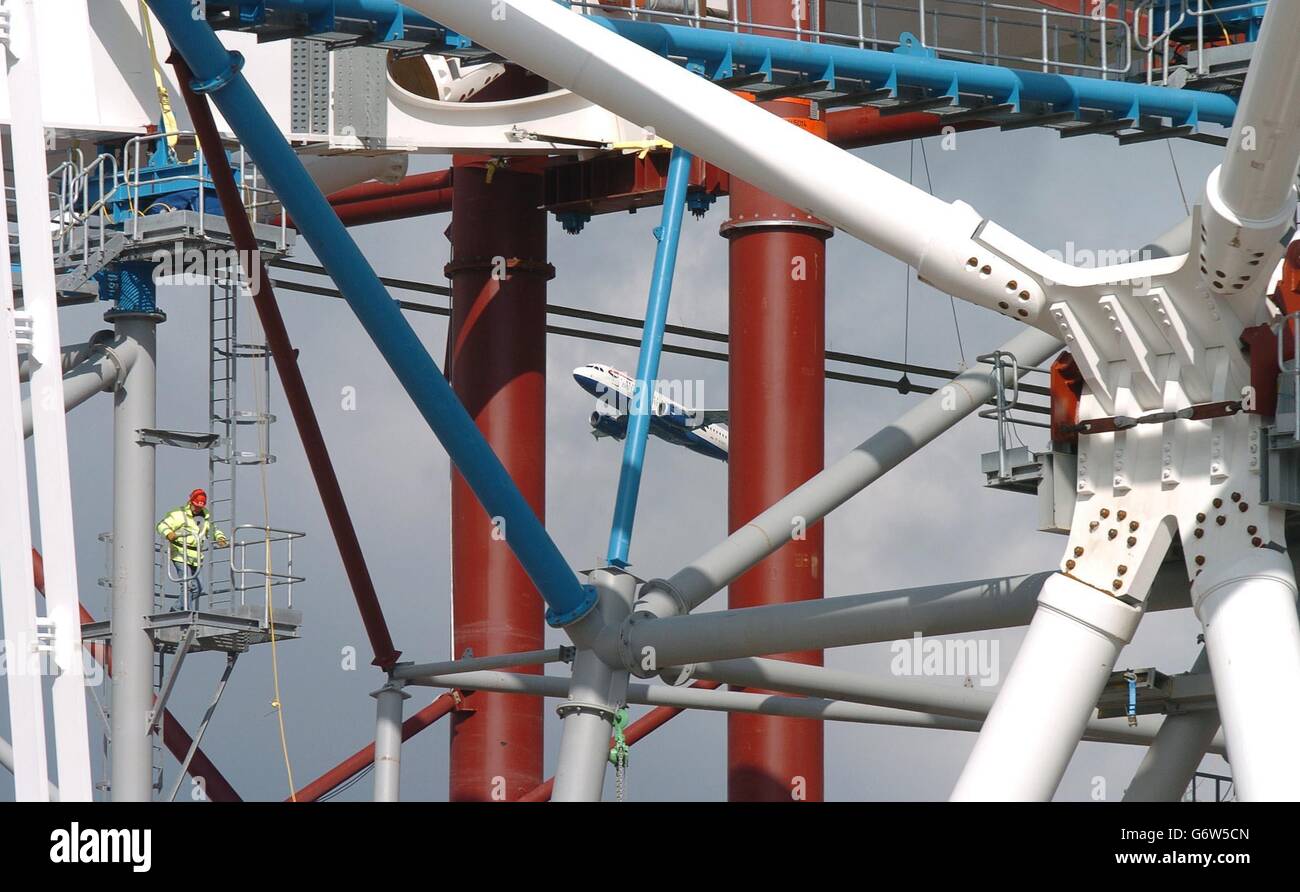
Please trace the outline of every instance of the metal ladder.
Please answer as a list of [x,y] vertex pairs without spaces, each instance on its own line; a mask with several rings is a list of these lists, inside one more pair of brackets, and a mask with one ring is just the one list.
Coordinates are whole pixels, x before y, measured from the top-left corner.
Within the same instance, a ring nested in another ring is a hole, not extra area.
[[[265,344],[240,339],[241,270],[225,268],[213,277],[210,289],[209,431],[218,435],[209,452],[209,503],[212,526],[223,531],[233,542],[228,550],[209,549],[205,584],[211,606],[238,599],[232,568],[237,517],[238,468],[274,463],[276,457],[270,451],[270,425],[276,418],[268,411],[270,396],[270,352]],[[241,384],[240,368],[252,370],[250,363],[260,364],[249,382]],[[242,407],[247,395],[254,390],[251,409]]]

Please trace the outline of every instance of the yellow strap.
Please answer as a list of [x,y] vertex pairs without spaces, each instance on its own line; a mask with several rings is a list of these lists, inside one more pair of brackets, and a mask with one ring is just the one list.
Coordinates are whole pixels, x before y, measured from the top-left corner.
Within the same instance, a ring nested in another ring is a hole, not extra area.
[[170,134],[167,138],[168,146],[174,149],[178,141],[179,126],[172,108],[169,92],[167,88],[163,72],[157,56],[156,44],[153,32],[150,12],[144,0],[138,0],[140,19],[150,56],[161,114],[161,119],[165,132]]
[[656,138],[652,140],[637,140],[614,143],[610,145],[611,150],[622,151],[626,154],[636,153],[640,159],[644,159],[652,150],[673,148],[673,144],[661,138]]

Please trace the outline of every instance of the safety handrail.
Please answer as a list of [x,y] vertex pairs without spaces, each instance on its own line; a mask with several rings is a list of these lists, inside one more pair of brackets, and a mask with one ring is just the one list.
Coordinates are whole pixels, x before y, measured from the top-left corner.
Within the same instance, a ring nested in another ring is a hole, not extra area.
[[[1227,14],[1266,7],[1268,0],[1247,0],[1227,6],[1208,6],[1206,0],[1196,0],[1195,9],[1190,4],[1190,0],[1138,0],[1133,17],[1135,24],[1143,14],[1147,16],[1147,41],[1142,42],[1140,27],[1134,30],[1135,45],[1146,54],[1147,76],[1148,83],[1154,83],[1155,53],[1160,52],[1161,85],[1167,84],[1169,77],[1169,62],[1173,35],[1191,20],[1195,22],[1196,32],[1197,73],[1205,75],[1209,71],[1206,56],[1207,43],[1205,29],[1206,18],[1218,19]],[[1154,34],[1157,3],[1164,3],[1165,26],[1159,35]],[[1173,12],[1176,7],[1178,15],[1174,17]]]
[[[1280,372],[1285,375],[1289,374],[1292,378],[1293,420],[1292,436],[1300,441],[1300,310],[1278,316],[1269,325],[1276,328],[1277,359]],[[1291,341],[1292,357],[1289,361],[1285,356],[1288,330],[1293,332]]]
[[[901,47],[902,41],[880,35],[880,15],[916,15],[915,31],[922,45],[943,55],[994,64],[1032,65],[1044,71],[1095,72],[1104,78],[1129,74],[1133,66],[1133,30],[1126,18],[1078,13],[985,0],[944,0],[941,9],[923,0],[905,6],[883,0],[827,0],[833,4],[856,8],[857,33],[827,30],[816,17],[817,4],[806,4],[810,23],[795,18],[793,25],[753,24],[739,13],[743,0],[729,0],[730,17],[664,9],[662,0],[622,0],[616,3],[598,0],[571,0],[570,7],[582,13],[671,22],[697,28],[727,28],[737,33],[757,30],[769,36],[874,49]],[[1002,35],[1010,29],[1032,29],[1039,33],[1041,52],[1036,57],[1002,51]],[[938,34],[940,22],[953,26],[977,23],[981,49],[943,45]],[[1097,43],[1101,59],[1096,63],[1061,58],[1052,48],[1059,48],[1061,36]],[[1109,58],[1112,45],[1123,50],[1118,60]],[[672,4],[682,10],[695,4]]]
[[[109,211],[110,205],[125,200],[134,211],[129,226],[122,229],[132,238],[140,237],[140,208],[144,189],[172,183],[184,184],[197,189],[198,235],[205,235],[210,189],[215,188],[194,131],[177,130],[136,136],[123,143],[119,153],[105,151],[87,164],[80,152],[57,166],[50,174],[51,182],[57,181],[56,208],[53,213],[54,239],[58,256],[66,257],[79,247],[82,261],[88,263],[93,249],[104,250],[110,229],[118,230]],[[197,170],[193,172],[158,177],[149,175],[148,159],[162,140],[192,143]],[[280,204],[273,190],[255,185],[256,169],[243,147],[238,146],[237,157],[244,202],[252,219],[256,219],[265,210],[273,214]],[[287,221],[281,213],[276,247],[282,249],[287,246]],[[73,239],[73,233],[80,233],[80,245]]]
[[[305,536],[304,532],[250,524],[241,524],[232,529],[230,569],[233,592],[238,592],[240,606],[246,605],[245,592],[284,587],[287,609],[293,609],[293,584],[305,581],[305,577],[293,573],[293,542]],[[249,546],[261,546],[263,550],[262,566],[249,566],[246,553]],[[283,569],[276,571],[271,565],[271,553],[275,544],[283,544]],[[273,606],[268,593],[266,608],[268,623]],[[247,577],[253,577],[255,582],[249,583]]]

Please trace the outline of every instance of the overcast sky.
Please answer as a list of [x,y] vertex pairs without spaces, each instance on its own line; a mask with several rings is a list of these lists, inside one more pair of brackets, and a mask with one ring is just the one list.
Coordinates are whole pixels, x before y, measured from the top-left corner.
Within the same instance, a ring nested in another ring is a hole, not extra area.
[[[344,303],[284,290],[280,302],[398,647],[409,660],[448,659],[449,654],[448,459]],[[831,516],[826,535],[826,596],[1052,569],[1066,538],[1036,532],[1036,505],[1031,497],[984,489],[978,456],[995,447],[993,422],[969,419]],[[1135,250],[1183,219],[1184,207],[1166,143],[1120,147],[1108,136],[1062,140],[1047,130],[995,131],[961,134],[952,152],[926,141],[934,192],[945,199],[961,199],[1042,249]],[[272,394],[274,463],[268,474],[272,525],[306,531],[294,568],[308,578],[294,593],[305,616],[302,639],[280,645],[280,682],[294,782],[299,787],[372,739],[377,674],[291,419],[276,380]],[[620,458],[620,445],[588,435],[591,399],[572,382],[571,369],[596,360],[634,371],[635,350],[554,336],[548,342],[547,527],[574,568],[596,566],[604,551]],[[839,233],[829,242],[827,348],[898,360],[932,365],[955,368],[960,359],[950,298],[912,280],[910,324],[904,328],[904,285],[911,272],[878,251]],[[726,466],[652,439],[632,549],[633,571],[645,578],[670,575],[726,535]],[[830,800],[946,798],[975,739],[972,734],[827,723],[826,798]],[[551,225],[551,302],[635,316],[643,315],[659,213],[597,217],[579,237]],[[262,645],[241,658],[203,747],[245,799],[280,799],[290,791],[272,707],[271,650]],[[629,772],[630,799],[717,800],[725,798],[725,717],[717,712],[681,715],[635,748]],[[111,527],[111,400],[103,395],[68,417],[82,599],[98,617],[106,616],[105,553],[95,536]],[[207,290],[164,288],[159,302],[170,318],[159,329],[159,427],[207,430]],[[702,220],[687,219],[670,315],[672,323],[727,330],[726,244],[717,231],[727,214],[725,198]],[[361,228],[355,235],[379,273],[443,284],[446,216]],[[832,462],[917,401],[889,390],[828,381],[826,459]],[[1155,666],[1169,673],[1186,670],[1197,653],[1195,617],[1185,610],[1148,616],[1116,668]],[[1090,799],[1096,778],[1104,778],[1108,798],[1119,799],[1143,752],[1135,747],[1083,743],[1057,793],[1059,799]],[[445,720],[408,743],[402,755],[403,798],[445,799],[448,733]],[[204,453],[159,448],[158,512],[175,506],[208,477]],[[193,731],[224,663],[216,653],[189,658],[170,708]],[[967,360],[1006,341],[1018,325],[960,301],[955,311]],[[707,408],[721,408],[727,391],[726,365],[666,354],[660,376],[704,381]],[[1198,201],[1220,149],[1178,140],[1171,148],[1191,201]],[[890,649],[884,644],[828,651],[826,665],[866,673],[888,673]],[[64,310],[61,339],[71,343],[103,327],[101,305]],[[410,320],[437,361],[444,355],[446,324],[439,316],[411,315]],[[870,162],[907,178],[910,146],[901,144],[861,151]],[[240,481],[247,522],[260,522],[260,487],[255,473]],[[1004,677],[1024,630],[988,636],[1000,643],[1000,673]],[[546,772],[553,773],[560,726],[547,702]],[[415,687],[408,715],[439,692]],[[367,799],[373,788],[368,777],[343,796]],[[101,724],[91,708],[97,779]],[[355,672],[340,666],[349,646],[361,655]],[[342,411],[346,387],[356,388],[357,411]],[[412,171],[445,166],[443,158],[419,158]],[[1041,447],[1042,431],[1026,429],[1025,442]],[[0,798],[12,798],[11,778],[2,775]],[[917,181],[926,185],[919,149],[914,159]],[[1223,761],[1211,757],[1205,767],[1227,774]],[[703,609],[726,606],[721,593]],[[294,257],[311,259],[304,244]]]

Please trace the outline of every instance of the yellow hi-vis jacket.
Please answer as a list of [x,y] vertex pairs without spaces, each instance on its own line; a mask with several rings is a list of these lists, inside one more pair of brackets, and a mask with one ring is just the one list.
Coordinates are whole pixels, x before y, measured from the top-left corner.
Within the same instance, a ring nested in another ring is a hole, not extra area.
[[157,525],[157,532],[164,537],[170,532],[174,532],[176,536],[169,546],[169,556],[172,561],[181,562],[195,568],[200,567],[202,560],[202,545],[211,533],[220,544],[226,541],[225,535],[219,530],[214,530],[210,525],[210,511],[205,507],[200,515],[193,515],[188,503],[168,512]]

